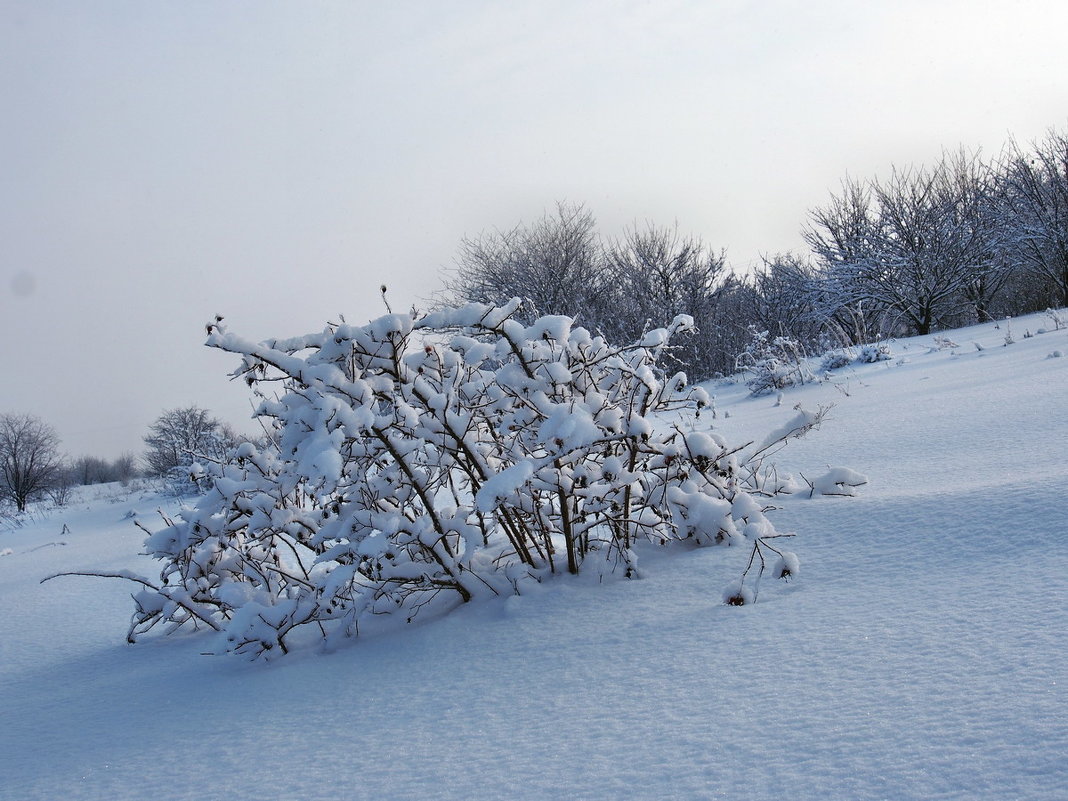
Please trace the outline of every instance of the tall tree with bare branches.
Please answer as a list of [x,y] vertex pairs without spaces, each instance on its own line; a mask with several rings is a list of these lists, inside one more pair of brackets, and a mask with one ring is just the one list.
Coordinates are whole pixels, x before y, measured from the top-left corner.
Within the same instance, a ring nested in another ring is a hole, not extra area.
[[53,428],[34,416],[27,414],[2,414],[0,418],[0,498],[14,503],[18,511],[25,511],[30,500],[49,489],[58,477],[62,469],[62,460],[58,450],[60,441]]
[[1033,153],[1024,153],[1014,141],[1010,143],[999,177],[1000,195],[1006,211],[1007,247],[1025,267],[1037,276],[1048,281],[1056,294],[1050,302],[1068,306],[1068,133],[1051,131],[1044,141],[1035,144]]
[[600,245],[595,231],[596,223],[594,216],[585,206],[560,202],[553,214],[547,213],[533,224],[521,224],[508,231],[495,230],[462,240],[453,276],[447,283],[446,292],[451,303],[499,303],[515,296],[523,298],[529,306],[520,316],[527,320],[542,314],[562,314],[577,317],[590,306],[589,299],[596,294],[600,268]]

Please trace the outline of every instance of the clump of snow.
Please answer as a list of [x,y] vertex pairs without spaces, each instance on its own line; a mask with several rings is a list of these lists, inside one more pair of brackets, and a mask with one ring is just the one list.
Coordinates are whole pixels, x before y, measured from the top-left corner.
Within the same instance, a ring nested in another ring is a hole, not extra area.
[[791,438],[796,438],[802,436],[813,428],[819,426],[825,416],[827,409],[821,408],[814,411],[803,409],[799,403],[795,408],[796,414],[785,423],[777,427],[767,434],[756,449],[756,454],[765,451],[779,443]]
[[533,475],[534,465],[530,460],[523,460],[491,476],[480,488],[476,497],[476,502],[480,511],[484,513],[490,512],[499,505],[501,501],[516,493]]
[[741,580],[736,580],[727,585],[724,589],[722,595],[723,603],[730,606],[741,606],[754,603],[756,599],[756,594],[754,590],[751,586],[746,584]]
[[835,467],[811,481],[811,495],[830,495],[855,496],[858,488],[868,483],[868,477],[846,467]]
[[892,359],[892,351],[888,343],[875,343],[873,344],[866,344],[859,347],[857,352],[856,361],[860,363],[873,363],[890,360]]
[[779,556],[772,569],[772,575],[774,578],[787,580],[798,575],[799,571],[799,560],[796,554],[790,551],[782,551]]

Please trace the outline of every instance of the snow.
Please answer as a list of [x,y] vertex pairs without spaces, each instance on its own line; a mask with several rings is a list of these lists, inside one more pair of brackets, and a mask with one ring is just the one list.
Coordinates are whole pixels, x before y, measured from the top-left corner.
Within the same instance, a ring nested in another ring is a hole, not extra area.
[[[123,642],[136,586],[120,580],[71,577],[39,582],[60,570],[153,573],[130,513],[158,529],[157,508],[174,515],[175,500],[115,486],[88,488],[66,509],[37,509],[22,525],[0,524],[0,799],[104,799],[497,799],[1063,799],[1068,796],[1068,657],[1062,617],[1068,605],[1068,452],[1068,360],[1046,358],[1068,347],[1068,331],[1053,331],[1005,344],[1005,328],[988,324],[944,335],[963,346],[939,349],[931,336],[893,342],[893,359],[836,370],[832,382],[787,389],[785,404],[749,396],[744,383],[714,386],[719,417],[696,427],[732,442],[761,441],[766,433],[792,423],[795,403],[809,409],[835,404],[819,428],[773,456],[782,469],[813,477],[845,464],[870,480],[854,498],[791,496],[769,515],[804,569],[784,584],[766,573],[755,604],[725,606],[720,593],[743,570],[744,549],[639,550],[644,579],[565,577],[511,599],[467,604],[445,618],[354,641],[326,654],[302,647],[267,665],[203,653],[218,647],[211,633]],[[1041,327],[1038,316],[1012,321],[1019,331]]]
[[496,508],[500,501],[515,493],[517,489],[530,479],[534,470],[534,464],[528,460],[519,462],[494,475],[489,477],[479,491],[476,500],[478,510],[486,514]]
[[848,468],[840,467],[830,468],[827,473],[813,480],[811,485],[813,494],[853,496],[857,494],[856,488],[868,484],[867,477]]

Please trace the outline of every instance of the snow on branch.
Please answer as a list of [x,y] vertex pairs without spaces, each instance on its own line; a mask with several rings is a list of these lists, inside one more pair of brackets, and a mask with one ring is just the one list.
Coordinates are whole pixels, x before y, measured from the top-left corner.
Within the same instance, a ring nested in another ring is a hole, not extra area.
[[[286,652],[294,630],[307,631],[328,644],[357,634],[383,615],[439,614],[472,599],[521,592],[523,583],[583,570],[637,577],[637,542],[739,545],[753,548],[737,599],[755,599],[752,571],[778,536],[759,498],[797,489],[761,462],[773,445],[816,426],[824,413],[802,413],[748,456],[713,433],[658,425],[658,414],[683,411],[696,420],[710,401],[705,391],[662,369],[658,359],[672,348],[672,337],[692,329],[693,320],[684,316],[628,345],[613,345],[560,315],[542,317],[529,326],[518,322],[519,300],[500,306],[473,304],[426,314],[390,314],[362,326],[330,324],[319,334],[255,343],[229,333],[219,320],[209,326],[208,345],[239,357],[235,372],[260,400],[257,414],[269,436],[257,443],[245,442],[201,473],[206,489],[196,506],[147,536],[145,548],[163,564],[158,582],[115,573],[138,584],[130,640],[162,623],[166,630],[204,626],[222,632],[225,650],[262,658]],[[797,574],[797,559],[783,552],[775,569],[781,577]]]

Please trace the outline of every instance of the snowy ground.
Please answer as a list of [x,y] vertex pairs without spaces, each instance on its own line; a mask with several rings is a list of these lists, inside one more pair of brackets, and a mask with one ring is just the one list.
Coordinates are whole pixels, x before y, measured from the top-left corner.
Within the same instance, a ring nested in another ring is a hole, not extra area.
[[739,572],[740,551],[643,552],[644,580],[592,584],[586,579],[562,579],[532,595],[462,609],[447,618],[359,642],[334,654],[296,653],[268,666],[202,653],[214,644],[201,634],[124,645],[130,587],[118,581],[68,577],[40,585],[40,578],[61,570],[152,570],[129,512],[149,518],[161,499],[94,487],[66,510],[39,510],[22,527],[0,526],[0,798],[5,799],[555,799],[1068,799],[1068,494],[1068,330],[1022,338],[1050,321],[1039,315],[1012,322],[1016,343],[1004,348],[1005,326],[986,325],[951,333],[960,348],[931,351],[931,337],[895,342],[893,361],[836,372],[835,382],[789,391],[781,408],[770,398],[748,399],[742,386],[717,387],[718,429],[732,441],[757,437],[786,420],[794,403],[837,405],[823,428],[779,454],[779,466],[809,475],[831,464],[851,466],[872,479],[859,498],[789,499],[773,518],[780,531],[796,531],[802,574],[789,586],[768,587],[756,606],[722,606],[720,591]]

